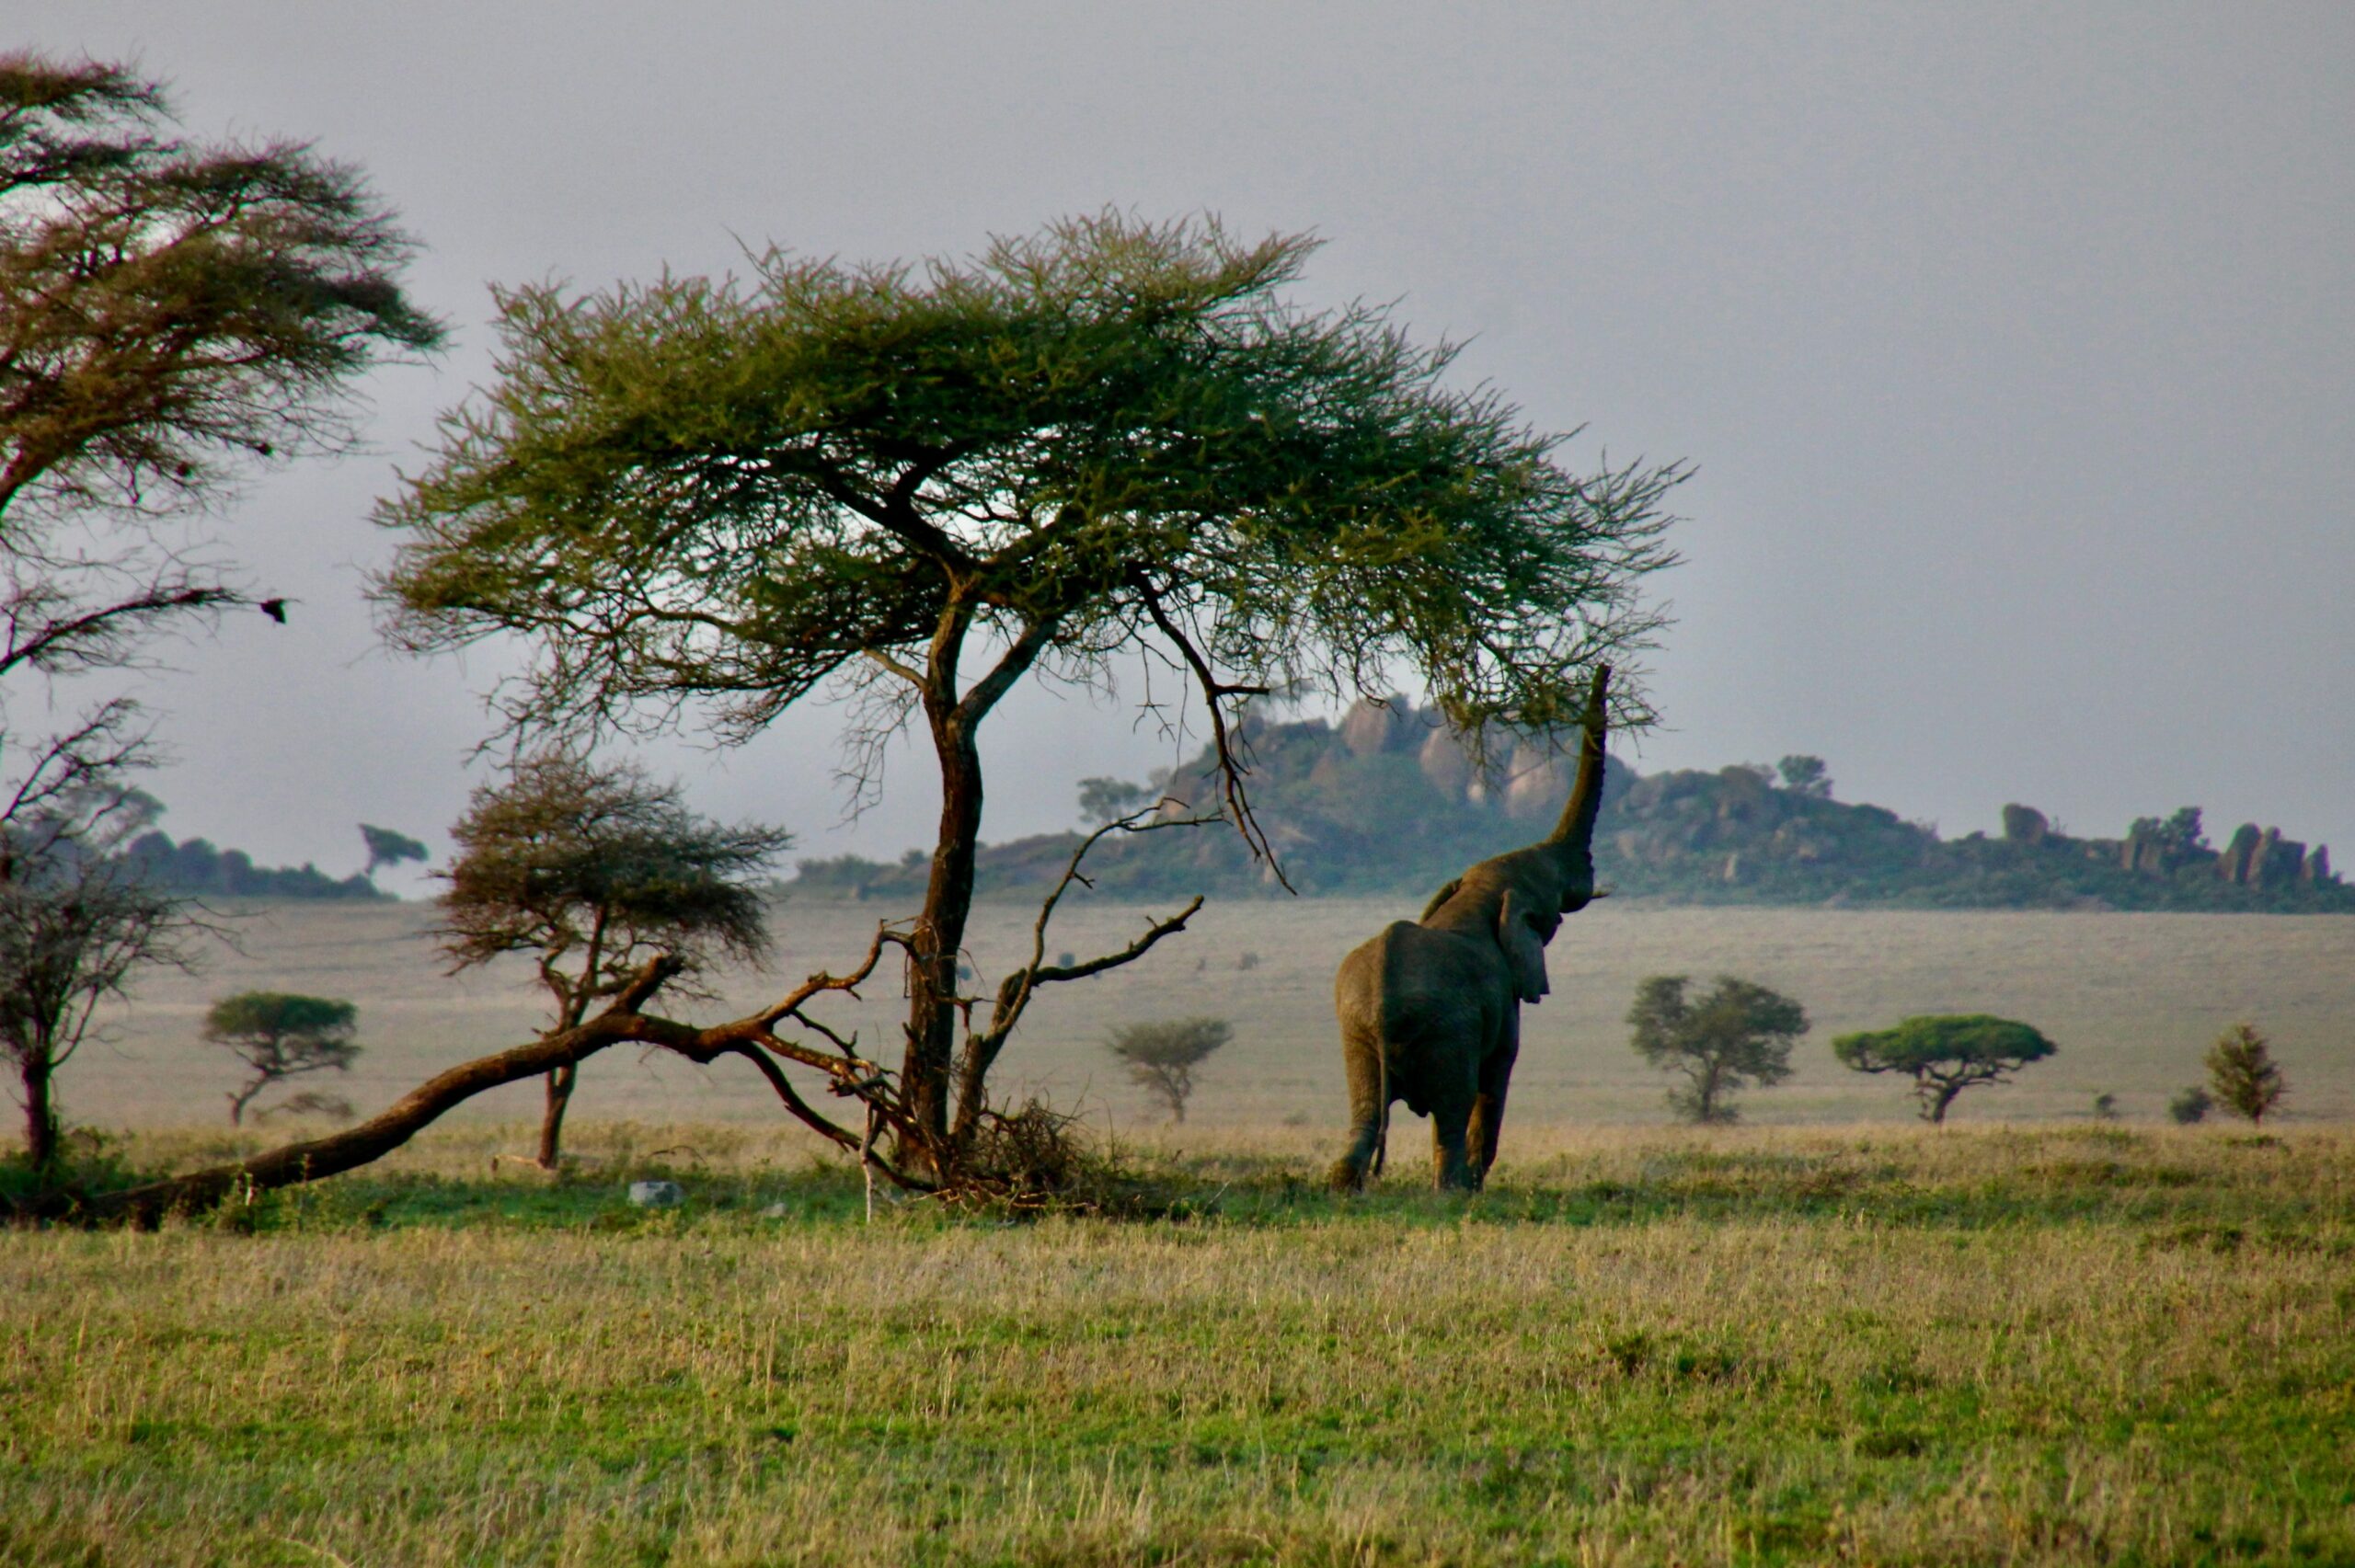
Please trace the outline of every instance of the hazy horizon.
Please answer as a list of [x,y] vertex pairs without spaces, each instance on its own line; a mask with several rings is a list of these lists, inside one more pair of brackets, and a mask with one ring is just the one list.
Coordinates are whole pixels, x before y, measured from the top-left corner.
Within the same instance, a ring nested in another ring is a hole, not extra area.
[[[1327,239],[1295,297],[1311,306],[1389,299],[1419,338],[1469,338],[1460,373],[1495,383],[1545,429],[1584,428],[1572,456],[1691,460],[1672,541],[1687,563],[1657,581],[1677,615],[1648,676],[1667,724],[1631,750],[1643,771],[1821,754],[1840,794],[1965,833],[2019,800],[2090,836],[2196,803],[2219,838],[2245,819],[2355,853],[2351,488],[2355,490],[2355,11],[2322,5],[2161,10],[2120,5],[1870,12],[1809,6],[1471,8],[1203,6],[1175,12],[1034,5],[902,14],[405,7],[396,13],[85,4],[53,7],[17,42],[123,60],[169,80],[191,135],[300,138],[360,166],[424,246],[413,293],[456,329],[448,356],[369,379],[371,454],[262,477],[212,528],[255,584],[297,601],[283,630],[253,614],[166,656],[176,670],[142,684],[177,762],[152,781],[171,833],[340,873],[358,867],[363,818],[446,846],[488,727],[478,700],[499,660],[408,661],[378,648],[362,588],[391,549],[366,519],[446,410],[489,373],[488,285],[558,277],[577,286],[741,266],[741,245],[864,258],[971,253],[990,235],[1110,205],[1155,217],[1213,211],[1238,233],[1312,230]],[[843,827],[830,712],[809,711],[735,753],[653,747],[703,809],[793,828],[799,855],[896,855],[932,836],[925,761],[896,754],[882,806]],[[1081,776],[1142,777],[1177,754],[1122,708],[1029,691],[990,733],[990,841],[1069,825]]]

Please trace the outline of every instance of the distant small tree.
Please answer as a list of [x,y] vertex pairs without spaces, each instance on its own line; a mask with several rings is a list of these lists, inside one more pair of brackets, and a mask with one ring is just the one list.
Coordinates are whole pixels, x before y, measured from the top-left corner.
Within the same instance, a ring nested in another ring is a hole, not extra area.
[[252,1076],[228,1096],[233,1125],[242,1125],[246,1109],[258,1095],[288,1079],[321,1070],[347,1071],[362,1049],[351,1038],[356,1025],[356,1005],[349,1001],[272,991],[247,991],[218,1000],[209,1010],[203,1037],[224,1047],[244,1062]]
[[1835,1055],[1844,1065],[1861,1072],[1899,1072],[1913,1077],[1922,1118],[1941,1125],[1954,1099],[1970,1086],[2007,1081],[2020,1067],[2053,1055],[2058,1047],[2028,1024],[1987,1015],[1940,1015],[1911,1017],[1890,1030],[1847,1034],[1832,1042]]
[[2280,1069],[2271,1059],[2268,1041],[2251,1025],[2243,1022],[2227,1030],[2211,1047],[2206,1057],[2210,1088],[2216,1103],[2258,1125],[2284,1096],[2287,1082]]
[[367,850],[367,861],[362,875],[371,878],[378,868],[412,861],[421,864],[429,858],[430,851],[423,842],[385,828],[362,823],[359,828]]
[[[791,837],[778,829],[751,824],[721,826],[688,810],[676,784],[658,784],[634,764],[598,765],[574,751],[555,749],[521,759],[500,785],[478,788],[453,834],[457,855],[443,877],[442,945],[455,973],[513,952],[532,954],[553,1003],[549,1036],[578,1027],[597,1001],[622,993],[649,957],[663,953],[678,959],[688,979],[720,957],[757,963],[767,942],[760,880]],[[552,1171],[560,1158],[561,1127],[578,1070],[569,1064],[548,1073],[538,1162]]]
[[1668,1092],[1669,1104],[1683,1119],[1704,1124],[1734,1122],[1739,1113],[1729,1101],[1732,1093],[1749,1085],[1771,1086],[1790,1077],[1789,1056],[1794,1041],[1811,1027],[1800,1004],[1761,985],[1723,975],[1712,990],[1694,1002],[1686,1000],[1687,977],[1659,976],[1642,981],[1627,1018],[1633,1029],[1632,1047],[1652,1066],[1684,1073],[1687,1082]]
[[2178,1126],[2195,1125],[2203,1121],[2213,1106],[2214,1102],[2205,1086],[2193,1085],[2184,1089],[2170,1100],[2167,1109],[2171,1120]]
[[1132,1079],[1168,1107],[1172,1123],[1183,1123],[1186,1103],[1193,1090],[1193,1069],[1231,1040],[1232,1027],[1226,1021],[1204,1015],[1165,1021],[1131,1024],[1117,1028],[1106,1044],[1109,1051],[1127,1065]]
[[1081,781],[1079,786],[1079,807],[1082,818],[1089,827],[1117,820],[1135,811],[1147,802],[1148,789],[1144,786],[1109,777],[1091,777]]
[[1810,798],[1828,799],[1832,795],[1832,783],[1822,758],[1811,755],[1796,754],[1784,757],[1777,766],[1785,789]]
[[2169,875],[2188,864],[2204,862],[2214,853],[2205,835],[2202,808],[2184,806],[2165,818],[2138,818],[2129,825],[2129,841],[2140,841],[2154,845],[2159,869]]
[[2106,1092],[2096,1094],[2092,1108],[2092,1116],[2096,1120],[2113,1121],[2120,1119],[2120,1116],[2117,1097],[2114,1093]]

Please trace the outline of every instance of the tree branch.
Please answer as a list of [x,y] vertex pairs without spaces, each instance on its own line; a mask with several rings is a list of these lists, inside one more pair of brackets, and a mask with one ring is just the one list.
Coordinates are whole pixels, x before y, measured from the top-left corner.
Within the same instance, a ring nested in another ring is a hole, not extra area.
[[1089,833],[1073,853],[1058,881],[1042,902],[1032,931],[1032,949],[1028,962],[1001,981],[987,1028],[968,1034],[960,1059],[956,1136],[961,1138],[977,1123],[982,1107],[987,1074],[1040,985],[1085,978],[1136,960],[1164,938],[1181,930],[1204,903],[1199,895],[1175,917],[1154,921],[1142,936],[1120,952],[1068,967],[1044,964],[1045,934],[1059,902],[1074,882],[1094,886],[1079,870],[1086,856],[1100,841],[1113,832],[1143,833],[1170,828],[1205,825],[1217,818],[1145,819],[1158,806],[1105,824]]
[[1203,693],[1213,733],[1213,747],[1223,795],[1236,827],[1256,859],[1263,859],[1288,893],[1297,894],[1249,804],[1244,782],[1245,768],[1239,759],[1220,703],[1225,696],[1266,694],[1268,687],[1220,682],[1207,660],[1166,611],[1148,577],[1141,569],[1131,572],[1132,581],[1151,619],[1165,636],[1174,644],[1195,676]]

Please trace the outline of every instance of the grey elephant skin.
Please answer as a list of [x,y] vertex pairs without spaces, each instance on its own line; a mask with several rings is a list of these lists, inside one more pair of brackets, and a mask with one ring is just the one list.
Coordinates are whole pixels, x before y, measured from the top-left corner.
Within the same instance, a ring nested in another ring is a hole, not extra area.
[[1551,835],[1534,844],[1481,862],[1436,893],[1417,922],[1396,921],[1345,957],[1336,979],[1336,1002],[1351,1110],[1351,1142],[1330,1173],[1335,1187],[1361,1189],[1384,1139],[1390,1105],[1398,1102],[1432,1119],[1434,1183],[1441,1188],[1477,1189],[1496,1159],[1511,1075],[1518,1053],[1520,1008],[1548,994],[1545,951],[1563,919],[1597,898],[1591,842],[1604,788],[1607,666],[1594,675],[1583,717],[1580,762],[1569,799]]

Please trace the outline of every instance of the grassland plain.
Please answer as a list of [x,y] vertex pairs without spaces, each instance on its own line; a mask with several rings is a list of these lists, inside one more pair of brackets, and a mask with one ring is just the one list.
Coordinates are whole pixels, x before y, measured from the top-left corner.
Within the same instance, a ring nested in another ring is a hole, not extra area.
[[[2098,1126],[1539,1129],[1511,1147],[1488,1193],[1446,1198],[1393,1181],[1360,1200],[1317,1191],[1322,1140],[1296,1127],[1206,1129],[1132,1150],[1168,1206],[1158,1219],[1003,1223],[907,1203],[865,1225],[855,1174],[759,1124],[580,1127],[583,1173],[560,1182],[481,1173],[522,1132],[479,1122],[438,1129],[380,1168],[158,1232],[0,1234],[0,1562],[92,1563],[2137,1562],[2355,1561],[2355,1132],[2307,1126],[2275,1135]],[[213,1132],[135,1139],[136,1163],[174,1165],[220,1151]],[[689,1189],[681,1210],[632,1210],[621,1184],[664,1172]]]
[[[2287,1110],[2301,1120],[2355,1117],[2355,917],[1672,908],[1609,900],[1568,921],[1551,951],[1555,994],[1527,1012],[1512,1103],[1514,1123],[1662,1121],[1664,1081],[1628,1050],[1626,1010],[1646,975],[1738,973],[1801,1000],[1815,1021],[1789,1084],[1743,1101],[1752,1120],[1834,1123],[1908,1115],[1902,1085],[1839,1069],[1827,1047],[1833,1033],[1886,1025],[1912,1013],[1985,1011],[2029,1020],[2061,1044],[2061,1053],[2008,1087],[1965,1095],[1954,1113],[1962,1121],[2084,1116],[2097,1093],[2112,1093],[2126,1116],[2157,1119],[2172,1093],[2200,1077],[2200,1054],[2223,1027],[2246,1018],[2270,1035],[2292,1085]],[[445,977],[428,939],[431,905],[279,905],[245,909],[241,953],[222,951],[201,975],[146,977],[134,1004],[109,1018],[114,1043],[89,1047],[61,1079],[68,1116],[88,1125],[150,1126],[225,1117],[236,1064],[198,1036],[209,1001],[241,989],[291,990],[356,1000],[365,1053],[350,1081],[327,1085],[372,1113],[436,1070],[530,1038],[542,1009],[523,966]],[[1123,1129],[1147,1121],[1150,1108],[1103,1052],[1108,1031],[1131,1020],[1211,1012],[1233,1020],[1235,1042],[1203,1067],[1189,1125],[1248,1127],[1293,1118],[1337,1129],[1343,1112],[1330,995],[1333,970],[1354,944],[1413,909],[1381,900],[1223,900],[1138,965],[1042,996],[998,1070],[1005,1094],[1038,1087]],[[587,1117],[771,1120],[775,1104],[741,1062],[706,1070],[664,1056],[613,1051],[585,1068],[574,1114]],[[776,911],[777,958],[770,972],[720,974],[715,1001],[672,1003],[678,1015],[703,1021],[749,1010],[802,974],[855,960],[883,912],[875,906],[792,900]],[[1117,948],[1143,928],[1143,907],[1079,898],[1050,935],[1049,955]],[[994,979],[1028,942],[1029,908],[993,903],[977,908],[971,952],[982,978]],[[896,1042],[902,1003],[896,974],[827,1013],[870,1042]],[[460,1114],[498,1121],[535,1115],[538,1087],[524,1083],[489,1095]]]

